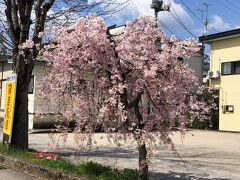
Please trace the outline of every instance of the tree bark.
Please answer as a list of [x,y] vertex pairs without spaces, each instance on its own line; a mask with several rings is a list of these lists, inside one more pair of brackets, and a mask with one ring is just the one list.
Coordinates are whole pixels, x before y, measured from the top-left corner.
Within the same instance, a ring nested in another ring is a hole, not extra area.
[[17,68],[15,72],[17,73],[17,81],[16,98],[15,102],[14,119],[13,127],[12,132],[12,137],[11,146],[20,149],[28,149],[28,125],[29,121],[28,112],[28,88],[32,72],[33,66],[34,65],[33,61],[28,64],[25,63],[25,59],[22,55],[18,54],[17,57]]
[[[147,151],[146,147],[145,142],[140,142],[142,141],[141,138],[142,134],[140,134],[139,137],[135,137],[138,139],[139,144],[138,148],[139,152],[139,179],[142,180],[148,180],[148,170],[147,155]],[[139,103],[143,94],[143,92],[140,92],[137,97],[132,101],[128,107],[129,108],[133,107],[134,109],[135,114],[136,118],[138,121],[138,128],[142,130],[144,128],[143,117],[141,112],[139,108]]]
[[[21,78],[18,78],[17,87],[16,97],[16,101],[14,115],[14,119],[12,135],[12,139],[11,146],[16,148],[23,149],[28,149],[28,89],[23,89],[21,86],[22,82]],[[17,77],[21,76],[19,72]]]
[[25,42],[29,37],[30,27],[32,23],[31,19],[31,15],[33,8],[34,2],[35,4],[36,15],[34,35],[33,39],[35,44],[40,44],[41,40],[38,36],[39,32],[44,31],[44,27],[47,13],[55,1],[56,0],[50,0],[46,1],[42,0],[38,0],[34,1],[30,0],[19,1],[11,0],[6,0],[6,9],[5,11],[9,28],[10,36],[13,43],[13,71],[18,74],[17,80],[16,99],[15,103],[14,118],[11,146],[22,149],[28,149],[28,88],[32,72],[34,65],[34,60],[38,53],[36,47],[30,50],[32,51],[26,50],[22,56],[18,46]]
[[147,156],[147,152],[145,143],[141,144],[140,144],[138,148],[139,150],[139,179],[142,180],[148,180],[148,171]]

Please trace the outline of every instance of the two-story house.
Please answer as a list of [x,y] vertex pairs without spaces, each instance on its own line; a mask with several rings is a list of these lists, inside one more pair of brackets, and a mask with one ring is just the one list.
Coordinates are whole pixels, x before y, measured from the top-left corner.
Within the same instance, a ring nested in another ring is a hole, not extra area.
[[210,71],[208,72],[209,84],[212,88],[219,92],[219,130],[226,131],[233,131],[240,132],[240,29],[233,30],[209,35],[200,37],[199,40],[203,43],[210,44]]

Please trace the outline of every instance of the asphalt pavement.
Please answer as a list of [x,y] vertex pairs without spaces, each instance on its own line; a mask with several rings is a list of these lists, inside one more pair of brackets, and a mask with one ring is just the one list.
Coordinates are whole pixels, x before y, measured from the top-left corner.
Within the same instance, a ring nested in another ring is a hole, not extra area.
[[[173,132],[171,137],[178,152],[173,152],[170,148],[163,144],[160,144],[157,148],[157,154],[149,159],[149,170],[151,173],[151,179],[177,180],[192,179],[220,180],[227,179],[240,180],[240,133],[195,130],[191,130],[183,137],[177,132]],[[29,147],[41,151],[55,152],[60,154],[74,163],[79,163],[85,161],[95,161],[112,167],[121,169],[125,168],[138,169],[138,153],[136,144],[130,139],[120,147],[108,141],[105,133],[98,133],[93,136],[96,143],[91,150],[84,150],[77,145],[76,141],[81,141],[81,139],[75,137],[73,133],[68,133],[68,137],[66,142],[61,139],[58,133],[51,136],[56,141],[52,141],[48,133],[38,133],[29,133]],[[13,174],[14,179],[21,179],[21,176],[17,175],[15,171],[7,169],[0,169],[0,179],[6,179],[10,180],[7,175]],[[33,177],[23,174],[23,179],[31,178]]]
[[[172,151],[170,148],[162,144],[157,147],[157,155],[151,157],[149,162],[150,166],[149,169],[152,174],[153,179],[168,179],[172,180],[189,179],[227,179],[240,180],[240,133],[195,130],[191,130],[183,137],[177,132],[173,132],[172,139],[177,149],[177,153]],[[114,144],[110,144],[104,133],[98,133],[94,135],[94,139],[98,145],[94,145],[92,149],[88,151],[81,150],[81,147],[78,147],[76,141],[81,141],[81,139],[73,136],[75,135],[69,132],[66,144],[59,136],[59,134],[54,134],[55,143],[49,139],[49,135],[45,133],[38,134],[30,134],[29,139],[30,148],[38,149],[40,151],[44,151],[57,152],[75,163],[92,160],[112,167],[121,169],[125,168],[138,169],[138,152],[135,143],[130,139],[125,143],[120,148]]]

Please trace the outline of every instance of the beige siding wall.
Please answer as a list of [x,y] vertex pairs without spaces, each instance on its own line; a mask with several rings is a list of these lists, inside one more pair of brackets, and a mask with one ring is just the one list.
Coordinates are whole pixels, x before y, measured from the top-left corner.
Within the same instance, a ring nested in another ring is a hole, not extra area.
[[[214,89],[219,89],[220,93],[219,100],[219,129],[226,131],[236,131],[240,132],[240,75],[223,75],[217,80],[211,80],[210,84]],[[219,70],[221,73],[221,63],[223,62],[236,61],[240,61],[240,37],[231,38],[223,40],[216,41],[211,43],[211,62],[210,66],[211,70]],[[223,113],[222,108],[223,105],[234,105],[234,113]]]

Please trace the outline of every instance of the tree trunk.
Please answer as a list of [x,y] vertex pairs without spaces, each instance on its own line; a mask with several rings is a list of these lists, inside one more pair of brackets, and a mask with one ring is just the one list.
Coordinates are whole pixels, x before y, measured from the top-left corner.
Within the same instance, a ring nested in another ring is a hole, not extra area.
[[28,149],[28,88],[27,81],[28,80],[24,79],[24,75],[23,72],[19,71],[17,80],[16,99],[15,104],[14,119],[12,135],[12,139],[11,146],[16,148],[23,149]]
[[139,148],[139,179],[142,180],[148,180],[148,171],[147,156],[147,152],[145,143],[141,144],[140,144],[138,148]]

